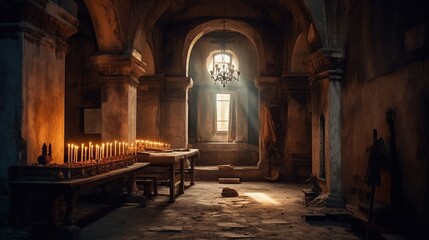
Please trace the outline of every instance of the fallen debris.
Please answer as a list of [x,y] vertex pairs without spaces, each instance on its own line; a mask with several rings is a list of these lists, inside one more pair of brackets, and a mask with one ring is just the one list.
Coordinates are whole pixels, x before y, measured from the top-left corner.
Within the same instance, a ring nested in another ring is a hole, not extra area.
[[220,235],[222,237],[227,238],[231,238],[235,239],[240,238],[254,238],[257,236],[249,234],[245,234],[230,232],[219,232],[218,235]]
[[262,220],[261,223],[264,224],[290,224],[291,222],[286,221],[278,219],[271,219],[267,220]]
[[224,228],[230,229],[239,228],[246,228],[246,226],[233,222],[225,222],[223,223],[217,223],[217,226]]
[[230,188],[223,188],[221,195],[224,197],[238,197],[239,195],[237,191],[237,190]]

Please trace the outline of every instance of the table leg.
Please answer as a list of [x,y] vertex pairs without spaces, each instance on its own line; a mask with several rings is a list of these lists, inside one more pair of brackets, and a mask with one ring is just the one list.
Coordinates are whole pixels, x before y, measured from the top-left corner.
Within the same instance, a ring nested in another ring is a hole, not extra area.
[[169,176],[170,180],[169,184],[170,188],[170,198],[169,202],[172,203],[175,201],[175,169],[175,165],[173,164],[172,163],[169,167]]
[[73,224],[73,215],[74,207],[77,197],[77,195],[74,190],[68,190],[70,191],[65,191],[64,196],[66,203],[66,208],[63,225],[68,226],[74,225]]
[[191,157],[190,160],[190,168],[191,166],[190,175],[190,186],[193,186],[195,183],[195,157]]
[[179,190],[179,194],[183,194],[184,192],[184,163],[185,159],[182,159],[180,162],[180,179]]
[[126,186],[128,195],[130,195],[134,192],[135,188],[135,184],[136,176],[135,174],[130,174],[129,176],[128,174],[128,178],[127,185]]

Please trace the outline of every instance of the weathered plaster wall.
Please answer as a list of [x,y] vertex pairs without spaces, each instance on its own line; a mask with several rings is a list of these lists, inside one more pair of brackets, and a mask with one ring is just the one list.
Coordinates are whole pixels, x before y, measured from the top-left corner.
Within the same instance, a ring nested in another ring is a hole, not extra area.
[[166,79],[165,88],[163,92],[162,103],[162,140],[171,144],[171,148],[183,148],[187,147],[188,141],[188,89],[192,87],[192,79],[187,77],[171,77]]
[[[320,119],[322,114],[326,120],[328,104],[328,91],[329,83],[327,79],[323,81],[318,81],[311,83],[311,99],[317,99],[317,101],[311,101],[312,106],[311,108],[313,112],[311,121],[312,137],[312,174],[320,177],[320,170],[321,148],[320,140],[321,138],[321,128]],[[330,176],[329,165],[329,159],[325,154],[325,176]],[[327,186],[329,186],[329,182],[322,182],[321,185],[324,191],[328,191]],[[327,133],[327,125],[325,125],[325,140]],[[330,181],[329,177],[325,181]],[[326,123],[329,121],[325,121]]]
[[[386,111],[390,108],[395,111],[395,122],[397,157],[402,184],[393,186],[403,199],[403,203],[400,207],[405,215],[408,224],[414,224],[413,231],[429,227],[424,220],[429,213],[429,168],[428,164],[429,129],[427,125],[429,118],[428,108],[429,100],[429,87],[428,32],[427,17],[425,3],[417,2],[394,1],[389,7],[389,11],[378,12],[380,2],[364,1],[358,7],[349,29],[355,29],[349,33],[346,48],[346,61],[343,97],[343,132],[342,136],[343,148],[343,166],[342,170],[343,182],[343,192],[349,201],[355,202],[359,200],[357,194],[353,194],[353,188],[364,178],[367,165],[367,154],[368,148],[372,143],[372,130],[377,128],[379,136],[387,140],[389,136],[386,120]],[[390,206],[390,175],[391,171],[384,171],[381,187],[377,188],[376,199]],[[413,31],[417,28],[423,24],[423,31]]]
[[284,123],[283,122],[284,134],[283,145],[284,153],[284,162],[280,165],[283,169],[283,175],[285,179],[290,180],[294,178],[303,178],[308,176],[302,174],[309,174],[308,171],[311,170],[311,167],[298,166],[294,168],[292,156],[294,154],[307,154],[311,155],[311,110],[310,92],[308,91],[295,92],[291,91],[285,97],[285,103],[286,107]]
[[[52,144],[52,156],[55,163],[63,163],[64,116],[64,55],[57,52],[53,49],[36,41],[29,34],[19,33],[13,38],[1,39],[2,50],[0,56],[0,61],[2,74],[1,89],[1,117],[2,126],[1,133],[2,137],[1,144],[3,153],[1,157],[1,175],[2,181],[1,191],[7,191],[7,169],[12,164],[17,164],[21,155],[21,164],[32,164],[37,162],[37,158],[40,154],[43,143]],[[45,43],[51,41],[50,39],[43,39]]]
[[36,43],[24,40],[23,45],[23,58],[24,60],[22,69],[23,73],[23,104],[22,136],[27,142],[27,164],[37,163],[37,158],[41,153],[41,148],[44,142],[52,144],[52,157],[54,162],[59,163],[63,163],[64,120],[64,105],[65,87],[64,82],[65,68],[64,64],[65,56],[57,54],[54,50],[41,47]]
[[0,121],[2,125],[0,129],[0,150],[2,153],[0,156],[0,195],[6,194],[8,187],[7,176],[7,172],[10,165],[18,163],[18,152],[21,151],[22,163],[25,163],[26,156],[25,155],[26,149],[23,149],[25,142],[21,141],[22,112],[23,110],[22,95],[23,91],[21,78],[23,73],[21,69],[23,58],[22,59],[23,51],[21,40],[22,36],[13,38],[0,38],[0,46],[2,50],[0,54]]
[[96,43],[94,38],[90,36],[82,36],[80,32],[78,35],[72,37],[68,40],[69,46],[69,52],[66,58],[66,74],[65,107],[66,111],[65,126],[65,143],[97,142],[101,140],[101,134],[84,134],[84,109],[101,109],[101,99],[100,80],[97,73],[90,69],[89,60],[89,56],[93,54],[97,51]]
[[139,79],[140,83],[137,92],[137,120],[136,139],[145,139],[155,141],[162,141],[162,94],[164,82],[163,80],[155,77],[143,77]]

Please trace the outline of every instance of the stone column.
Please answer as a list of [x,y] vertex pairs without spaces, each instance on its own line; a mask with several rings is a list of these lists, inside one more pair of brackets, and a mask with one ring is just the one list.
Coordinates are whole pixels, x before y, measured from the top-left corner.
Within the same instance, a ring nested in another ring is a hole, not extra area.
[[285,129],[283,138],[284,146],[284,170],[286,178],[291,180],[298,177],[308,177],[310,172],[306,173],[302,169],[294,168],[292,160],[292,154],[297,153],[307,153],[311,156],[311,104],[310,85],[307,74],[288,74],[281,77],[280,82],[280,86],[282,93],[282,99],[284,102],[284,112],[282,112],[283,116]]
[[[326,187],[325,191],[329,193],[329,197],[326,203],[328,207],[338,207],[343,206],[341,175],[341,113],[342,85],[343,73],[344,49],[320,49],[312,54],[304,61],[305,68],[310,74],[312,110],[312,145],[313,167],[313,174],[319,176],[320,170],[320,162],[321,158],[325,158],[325,173]],[[320,138],[324,135],[324,139]]]
[[140,83],[138,87],[137,98],[137,139],[146,139],[154,141],[158,141],[162,140],[162,92],[165,85],[165,80],[163,77],[155,76],[149,76],[145,77],[140,77],[139,80]]
[[91,64],[93,68],[99,72],[102,92],[101,106],[102,118],[102,141],[124,141],[130,143],[134,142],[136,138],[136,123],[137,87],[139,83],[138,78],[144,74],[144,63],[132,55],[114,55],[105,54],[101,55],[95,55],[91,57]]
[[265,173],[265,169],[268,169],[270,160],[265,158],[265,153],[266,151],[264,141],[264,134],[269,130],[265,127],[267,126],[264,122],[264,117],[261,110],[264,106],[272,104],[279,104],[280,89],[279,86],[279,77],[259,77],[255,79],[255,84],[259,91],[259,119],[260,123],[259,136],[259,157],[260,161],[258,162],[258,166],[264,173],[264,174],[268,176],[268,170]]
[[165,80],[165,87],[163,99],[162,114],[162,131],[163,141],[170,143],[172,147],[179,148],[187,147],[188,141],[188,89],[193,86],[193,82],[191,78],[187,77],[167,77]]
[[52,144],[52,158],[55,163],[63,163],[64,152],[65,82],[65,56],[68,48],[66,39],[77,31],[79,22],[76,17],[77,13],[77,6],[72,2],[66,7],[52,1],[0,1],[0,77],[0,137],[0,195],[8,191],[7,172],[10,165],[23,164],[32,164],[37,162],[37,158],[40,154],[43,143]]

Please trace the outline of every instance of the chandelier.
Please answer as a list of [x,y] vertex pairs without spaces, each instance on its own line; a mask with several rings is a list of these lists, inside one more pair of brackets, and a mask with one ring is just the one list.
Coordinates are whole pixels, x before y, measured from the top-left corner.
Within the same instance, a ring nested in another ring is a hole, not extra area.
[[214,83],[219,82],[221,83],[223,87],[229,82],[234,80],[239,81],[240,70],[236,69],[232,61],[232,54],[226,52],[225,41],[226,32],[225,21],[226,23],[225,14],[225,0],[223,2],[223,34],[221,54],[213,54],[213,65],[210,71],[211,77],[214,81]]

